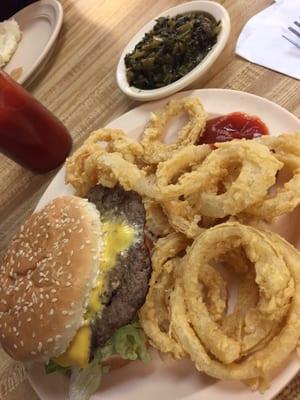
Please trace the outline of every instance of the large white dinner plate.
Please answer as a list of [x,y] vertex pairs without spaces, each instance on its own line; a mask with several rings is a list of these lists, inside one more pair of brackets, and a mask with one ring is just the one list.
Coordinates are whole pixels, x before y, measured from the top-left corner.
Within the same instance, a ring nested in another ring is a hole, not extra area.
[[56,0],[41,0],[27,6],[16,13],[13,17],[18,23],[22,32],[22,37],[16,51],[9,62],[3,69],[19,83],[29,85],[48,62],[53,52],[55,43],[62,25],[63,19],[63,9],[61,4]]
[[[244,384],[233,382],[220,382],[210,378],[196,371],[192,363],[188,361],[162,361],[157,353],[153,352],[152,362],[148,365],[144,365],[140,362],[132,362],[121,369],[112,371],[105,377],[101,388],[91,399],[96,400],[149,400],[155,398],[167,400],[181,399],[188,400],[235,400],[265,400],[270,399],[284,387],[298,371],[300,365],[295,356],[291,357],[283,367],[276,371],[271,387],[263,394],[252,392]],[[235,111],[242,111],[259,116],[267,125],[271,134],[276,135],[285,132],[300,131],[300,121],[290,113],[279,106],[265,99],[247,93],[229,90],[217,89],[205,89],[193,91],[183,92],[171,97],[198,96],[201,100],[210,117]],[[37,364],[28,371],[29,379],[33,387],[42,400],[67,400],[68,386],[68,379],[58,374],[45,375],[43,365]],[[121,128],[131,136],[138,139],[149,117],[149,112],[162,107],[168,99],[157,102],[149,103],[132,110],[110,123],[108,127]],[[72,192],[72,188],[64,185],[64,168],[62,168],[51,183],[39,202],[38,207],[45,205],[48,201],[55,197]],[[293,223],[295,228],[298,219],[291,218],[289,222],[293,231]],[[288,236],[290,231],[285,228],[284,234]]]

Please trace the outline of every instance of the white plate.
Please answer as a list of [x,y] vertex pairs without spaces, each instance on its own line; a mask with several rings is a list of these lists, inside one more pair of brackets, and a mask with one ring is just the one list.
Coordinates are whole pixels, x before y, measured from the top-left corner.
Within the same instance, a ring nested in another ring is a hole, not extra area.
[[41,0],[31,4],[21,10],[12,17],[17,21],[22,32],[22,38],[18,46],[16,51],[8,64],[4,67],[4,71],[11,75],[17,72],[15,71],[21,68],[21,73],[16,79],[18,83],[22,84],[26,82],[26,86],[32,81],[46,64],[52,54],[57,37],[62,25],[63,19],[63,9],[60,3],[56,0]]
[[[276,372],[271,388],[262,395],[256,392],[252,392],[243,384],[231,382],[221,382],[217,381],[197,372],[192,364],[188,361],[162,362],[154,351],[153,359],[149,366],[138,362],[132,362],[121,369],[110,372],[104,379],[101,389],[92,398],[96,400],[151,400],[155,398],[167,400],[206,400],[210,399],[217,400],[266,400],[271,398],[289,382],[299,369],[299,363],[293,355],[285,366]],[[235,111],[240,111],[259,116],[268,126],[271,134],[277,135],[283,132],[293,132],[300,129],[300,121],[289,112],[277,105],[265,99],[242,92],[220,89],[205,89],[180,93],[172,97],[199,96],[205,107],[210,117]],[[58,374],[44,375],[43,365],[37,365],[29,371],[28,377],[32,385],[42,400],[63,400],[67,399],[68,383],[66,378]],[[162,107],[167,100],[147,104],[132,110],[110,123],[109,127],[122,129],[132,137],[138,139],[149,117],[149,112]],[[64,168],[62,168],[49,186],[37,206],[41,207],[56,196],[71,193],[72,189],[64,184]],[[299,219],[291,217],[289,223],[296,227]]]
[[[222,5],[212,1],[199,0],[182,4],[165,11],[145,25],[130,41],[123,51],[118,64],[116,75],[117,82],[120,88],[127,96],[140,101],[156,100],[170,95],[181,90],[199,78],[210,68],[222,51],[226,44],[229,37],[230,29],[230,18],[228,13]],[[182,78],[168,85],[161,88],[149,90],[143,90],[129,85],[126,76],[126,69],[124,60],[126,55],[132,51],[137,43],[144,37],[145,33],[149,32],[153,27],[158,17],[167,16],[173,17],[179,14],[192,11],[201,11],[209,13],[218,21],[221,21],[222,28],[216,43],[203,60],[192,70]]]

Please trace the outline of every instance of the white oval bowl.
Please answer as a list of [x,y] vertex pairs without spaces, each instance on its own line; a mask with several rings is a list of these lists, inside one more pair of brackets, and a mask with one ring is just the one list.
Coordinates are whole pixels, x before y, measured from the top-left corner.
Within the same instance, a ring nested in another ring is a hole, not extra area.
[[53,53],[55,44],[63,22],[63,8],[61,4],[58,0],[40,0],[29,5],[17,12],[13,17],[18,23],[22,32],[22,37],[16,51],[9,62],[3,69],[10,75],[15,69],[22,68],[22,73],[18,79],[16,79],[18,83],[27,86],[32,82],[46,65]]
[[[226,44],[230,33],[230,18],[228,13],[223,6],[215,2],[198,0],[185,3],[169,9],[160,14],[144,26],[130,41],[123,51],[119,60],[116,73],[116,77],[119,88],[129,97],[140,101],[147,101],[159,99],[170,95],[182,89],[190,84],[201,76],[210,68],[222,51]],[[174,17],[176,15],[192,11],[201,11],[209,13],[218,21],[220,20],[222,28],[218,36],[217,42],[205,57],[199,64],[183,77],[172,83],[161,88],[144,90],[129,85],[126,75],[125,58],[126,54],[132,52],[136,44],[141,41],[145,34],[151,30],[155,24],[157,18],[165,16]]]

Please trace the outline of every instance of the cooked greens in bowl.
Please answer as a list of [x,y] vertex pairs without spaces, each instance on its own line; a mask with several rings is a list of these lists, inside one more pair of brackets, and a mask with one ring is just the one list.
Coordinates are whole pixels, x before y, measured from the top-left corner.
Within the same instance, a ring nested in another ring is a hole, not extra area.
[[217,42],[218,36],[221,30],[221,22],[216,20],[211,14],[204,12],[199,12],[195,11],[176,15],[175,17],[162,17],[158,18],[152,30],[145,34],[141,41],[137,43],[132,52],[126,54],[125,59],[126,75],[129,85],[137,88],[146,90],[160,88],[178,80],[184,76],[198,65],[205,57]]

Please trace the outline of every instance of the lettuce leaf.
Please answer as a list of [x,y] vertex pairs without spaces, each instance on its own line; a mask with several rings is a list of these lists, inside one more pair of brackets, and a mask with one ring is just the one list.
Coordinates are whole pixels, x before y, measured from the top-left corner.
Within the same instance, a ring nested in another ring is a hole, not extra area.
[[133,323],[118,329],[110,339],[106,342],[104,346],[97,348],[94,354],[94,358],[87,368],[83,369],[77,368],[72,368],[69,390],[69,400],[88,400],[93,393],[98,389],[105,369],[101,363],[116,353],[124,359],[133,360],[141,360],[145,362],[149,361],[150,357],[145,344],[145,337],[143,331],[138,323]]
[[106,360],[113,355],[117,354],[124,359],[131,360],[141,360],[144,362],[150,362],[150,357],[145,344],[145,336],[142,329],[138,323],[135,322],[118,329],[110,339],[106,342],[104,346],[100,347],[95,350],[93,359],[86,368],[82,369],[75,367],[69,368],[61,367],[52,361],[49,362],[46,367],[49,373],[56,371],[65,372],[65,370],[71,371],[71,375],[69,389],[69,400],[88,400],[91,396],[98,388],[102,379],[103,373],[107,372],[107,367],[102,366],[102,362]]
[[93,360],[86,368],[82,369],[75,367],[71,369],[71,376],[69,386],[69,400],[88,400],[91,396],[99,387],[102,379],[103,372],[103,368],[101,364],[101,360],[94,358]]
[[62,373],[65,374],[69,372],[71,370],[70,367],[64,367],[58,364],[52,360],[49,360],[49,362],[45,364],[45,370],[46,374],[50,374],[56,372]]
[[134,360],[140,360],[146,363],[150,361],[150,356],[147,350],[145,343],[145,337],[142,329],[138,323],[133,323],[118,329],[114,334],[111,339],[114,350],[114,353],[120,355],[123,359]]

